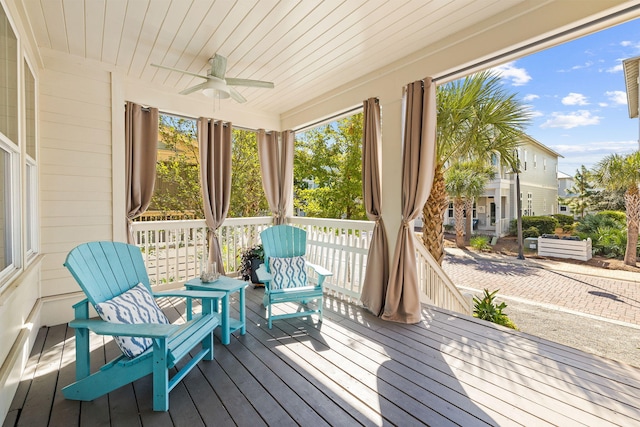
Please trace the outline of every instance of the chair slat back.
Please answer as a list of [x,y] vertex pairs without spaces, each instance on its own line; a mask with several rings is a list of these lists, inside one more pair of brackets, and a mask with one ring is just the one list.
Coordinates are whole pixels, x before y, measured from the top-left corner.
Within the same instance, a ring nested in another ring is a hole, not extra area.
[[64,264],[69,270],[80,286],[92,304],[103,302],[117,296],[140,283],[144,284],[150,290],[149,280],[140,249],[137,246],[119,242],[100,241],[81,244],[72,250],[68,255]]
[[263,230],[260,235],[264,250],[265,259],[264,261],[268,272],[269,270],[269,257],[285,257],[304,256],[306,252],[306,231],[300,228],[287,225],[276,225]]

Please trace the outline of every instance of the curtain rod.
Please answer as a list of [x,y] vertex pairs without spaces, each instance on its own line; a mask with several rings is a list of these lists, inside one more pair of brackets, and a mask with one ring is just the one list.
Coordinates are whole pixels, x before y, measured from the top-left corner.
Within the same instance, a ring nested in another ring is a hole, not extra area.
[[295,133],[313,128],[318,126],[322,124],[330,122],[336,119],[363,109],[363,105],[359,105],[346,110],[344,110],[326,118],[322,119],[301,127],[292,129]]
[[443,80],[449,80],[465,72],[476,69],[521,52],[529,50],[537,46],[588,28],[593,26],[630,13],[640,9],[640,5],[635,5],[624,9],[572,28],[530,43],[478,62],[452,72],[432,78],[433,83]]
[[[159,111],[159,113],[164,115],[190,120],[197,120],[197,118],[192,117],[178,114],[174,113],[170,113],[162,111]],[[232,124],[232,128],[240,130],[253,132],[257,132],[257,129],[254,129],[240,126]],[[222,126],[228,126],[228,122],[224,122]],[[266,131],[266,134],[269,134],[273,131]]]

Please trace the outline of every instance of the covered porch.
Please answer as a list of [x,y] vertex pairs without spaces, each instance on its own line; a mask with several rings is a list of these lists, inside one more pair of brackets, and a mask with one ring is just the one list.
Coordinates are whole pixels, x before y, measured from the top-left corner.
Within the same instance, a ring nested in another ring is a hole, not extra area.
[[[151,380],[147,377],[91,402],[67,401],[60,394],[60,385],[72,381],[74,374],[74,332],[65,325],[40,328],[4,426],[91,425],[196,426],[203,425],[458,425],[462,426],[503,425],[543,426],[550,425],[628,426],[640,423],[640,373],[638,369],[595,356],[561,345],[427,305],[422,306],[423,321],[415,325],[385,322],[352,304],[336,298],[326,297],[324,321],[320,324],[304,319],[278,320],[270,331],[266,326],[261,290],[250,288],[247,292],[247,335],[233,335],[228,347],[216,341],[214,361],[201,363],[170,393],[170,412],[160,413],[151,411]],[[93,353],[98,360],[112,357],[120,351],[112,340],[104,341],[94,336]],[[184,306],[170,305],[163,309],[171,320],[180,322],[184,315]]]
[[[326,1],[322,2],[129,0],[97,2],[0,0],[7,53],[0,63],[15,73],[5,89],[16,94],[2,106],[16,127],[0,133],[0,149],[3,156],[3,262],[0,281],[0,418],[7,425],[79,425],[99,420],[112,425],[131,423],[182,425],[219,424],[414,424],[506,425],[638,423],[638,406],[630,399],[638,391],[638,370],[474,320],[459,293],[419,244],[415,253],[420,296],[431,305],[422,305],[422,319],[416,326],[384,322],[357,307],[373,221],[345,222],[288,217],[288,222],[312,231],[334,227],[337,235],[360,237],[346,242],[317,237],[310,245],[310,257],[335,272],[328,286],[324,323],[319,328],[303,321],[279,321],[271,332],[265,326],[260,290],[250,291],[248,333],[224,347],[216,343],[216,360],[200,365],[173,393],[170,413],[151,413],[148,380],[142,380],[88,404],[61,400],[60,389],[73,377],[73,333],[65,324],[72,318],[72,305],[84,297],[63,263],[68,252],[79,243],[96,240],[126,241],[124,107],[126,100],[190,118],[206,117],[247,129],[299,130],[356,109],[366,99],[378,98],[383,120],[380,148],[381,212],[392,252],[400,229],[407,225],[402,215],[403,86],[430,76],[442,83],[640,16],[639,1],[611,0],[583,1],[580,8],[565,0],[536,1],[457,0],[452,2]],[[208,59],[217,52],[228,56],[230,77],[276,81],[272,93],[260,88],[243,89],[246,104],[179,93],[201,80],[150,66],[154,62],[206,75]],[[177,255],[146,260],[156,288],[179,287],[199,268],[186,249],[199,247],[197,240]],[[272,219],[228,218],[223,227],[267,227]],[[172,224],[146,223],[138,232],[170,236]],[[112,343],[96,342],[95,353],[108,360],[116,350]],[[197,221],[177,228],[196,238],[203,225]],[[159,237],[135,242],[150,255],[149,243],[172,243]],[[165,307],[172,321],[182,318],[185,307]]]

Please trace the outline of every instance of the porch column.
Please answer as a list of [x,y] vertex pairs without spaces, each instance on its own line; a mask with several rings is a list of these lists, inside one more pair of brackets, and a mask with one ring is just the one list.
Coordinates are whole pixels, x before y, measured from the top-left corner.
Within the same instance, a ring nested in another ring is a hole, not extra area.
[[[402,115],[402,100],[401,96],[394,99],[380,98],[382,126],[382,159],[381,166],[382,188],[382,211],[389,247],[391,251],[395,248],[399,229],[402,221],[401,213],[402,201]],[[393,256],[388,257],[391,265]]]

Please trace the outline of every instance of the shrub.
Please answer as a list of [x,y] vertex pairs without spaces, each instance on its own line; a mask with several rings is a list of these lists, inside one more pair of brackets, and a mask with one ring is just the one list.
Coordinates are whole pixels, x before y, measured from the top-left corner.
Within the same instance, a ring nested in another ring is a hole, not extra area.
[[517,330],[517,326],[513,323],[503,311],[507,306],[505,302],[502,302],[497,306],[494,300],[498,290],[491,293],[486,289],[484,289],[484,294],[482,299],[475,297],[473,298],[474,306],[473,316],[480,319],[488,321]]
[[[526,216],[522,218],[522,226],[523,230],[530,229],[528,228],[534,227],[538,229],[540,234],[553,234],[558,226],[559,225],[558,221],[554,218],[549,216]],[[513,235],[517,234],[517,220],[512,220],[510,226],[510,233]]]
[[620,220],[619,216],[606,214],[602,215],[598,214],[588,214],[576,224],[575,231],[582,239],[586,239],[588,237],[592,237],[592,240],[595,240],[592,235],[596,234],[598,229],[603,227],[622,228],[626,226],[626,219]]
[[540,236],[541,234],[537,227],[529,227],[528,229],[524,230],[523,231],[523,238],[527,238],[534,237],[536,238]]
[[618,211],[607,210],[596,213],[597,216],[602,216],[613,219],[620,223],[625,224],[626,224],[626,213],[621,211]]
[[489,250],[490,248],[489,242],[489,238],[486,236],[477,235],[472,237],[471,236],[470,243],[471,247],[477,250],[484,251]]
[[559,226],[563,227],[563,231],[565,226],[570,226],[571,224],[572,226],[575,221],[573,217],[573,216],[568,215],[564,214],[553,214],[552,217],[558,221]]

